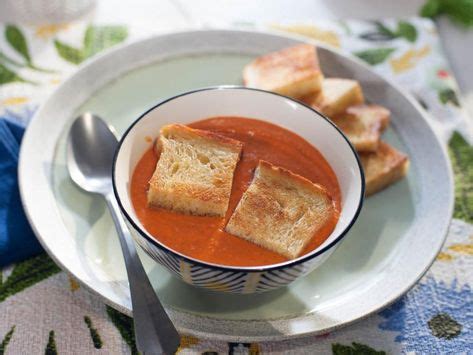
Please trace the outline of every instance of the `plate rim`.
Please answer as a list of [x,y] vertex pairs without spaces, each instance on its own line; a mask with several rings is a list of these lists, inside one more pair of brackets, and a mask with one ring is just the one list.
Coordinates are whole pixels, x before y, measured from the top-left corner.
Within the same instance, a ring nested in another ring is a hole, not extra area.
[[[344,321],[338,321],[333,325],[318,330],[300,331],[296,333],[255,336],[249,336],[209,333],[183,326],[179,328],[186,334],[191,334],[202,338],[226,341],[247,341],[282,340],[319,334],[343,327],[365,318],[392,304],[416,284],[429,269],[445,242],[452,217],[454,204],[454,184],[452,166],[444,144],[440,140],[427,118],[427,113],[414,99],[410,94],[403,91],[398,84],[392,82],[392,80],[377,73],[370,67],[359,59],[340,50],[300,35],[289,34],[278,31],[246,30],[236,29],[200,29],[195,31],[188,30],[168,33],[164,33],[134,40],[117,46],[87,60],[78,67],[76,71],[61,83],[47,99],[43,102],[35,113],[30,123],[35,122],[49,104],[56,99],[57,93],[61,91],[67,83],[82,75],[85,70],[103,58],[123,50],[132,45],[162,38],[183,35],[191,36],[202,35],[209,32],[225,34],[232,33],[236,35],[250,35],[254,34],[274,36],[285,38],[312,44],[325,49],[356,63],[386,82],[408,101],[422,118],[425,124],[430,130],[441,151],[442,157],[447,166],[448,183],[446,187],[446,191],[450,198],[446,207],[449,212],[439,233],[439,239],[442,235],[442,241],[429,262],[413,281],[389,300],[380,305],[375,306],[363,314]],[[21,200],[28,220],[40,243],[49,255],[66,273],[71,274],[87,289],[98,295],[105,303],[126,314],[131,315],[131,311],[103,295],[85,280],[78,277],[72,272],[67,267],[48,247],[47,240],[43,240],[35,222],[35,217],[30,209],[27,185],[28,157],[25,142],[30,142],[32,134],[31,123],[27,128],[21,148],[18,169],[18,177]],[[243,322],[247,324],[248,320],[228,320],[189,313],[185,311],[169,308],[168,312],[176,316],[183,315],[188,318],[200,319],[204,318],[223,324],[234,324]],[[251,322],[260,322],[272,324],[313,317],[313,313],[309,313],[270,320],[256,320]],[[146,63],[138,63],[134,67],[130,67],[126,72],[141,67]]]

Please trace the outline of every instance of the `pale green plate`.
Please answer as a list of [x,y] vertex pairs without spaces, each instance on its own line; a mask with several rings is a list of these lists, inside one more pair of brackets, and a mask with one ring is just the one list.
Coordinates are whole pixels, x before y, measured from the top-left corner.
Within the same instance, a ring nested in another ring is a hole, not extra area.
[[[376,85],[371,78],[366,84],[367,97],[393,110],[393,126],[383,135],[386,141],[410,155],[413,163],[407,178],[366,201],[360,217],[341,245],[325,264],[312,273],[286,288],[260,295],[232,295],[209,292],[187,285],[171,275],[142,252],[140,254],[158,294],[180,329],[191,334],[228,340],[248,340],[279,339],[322,332],[346,324],[369,314],[392,302],[414,284],[432,262],[443,241],[451,214],[452,193],[449,167],[444,153],[418,108],[407,98],[411,112],[416,112],[417,123],[408,129],[404,127],[408,121],[397,115],[404,109],[393,105],[405,104],[389,94],[384,101],[369,92]],[[65,137],[72,118],[84,111],[91,111],[104,118],[121,133],[143,112],[161,100],[181,92],[201,87],[224,84],[241,84],[241,71],[244,65],[260,52],[285,46],[295,40],[273,35],[230,31],[207,31],[176,35],[177,39],[160,37],[119,49],[87,65],[57,92],[35,117],[26,136],[21,158],[20,180],[24,202],[28,215],[42,243],[54,259],[83,283],[103,297],[104,301],[127,313],[131,311],[126,275],[119,245],[111,219],[102,200],[80,191],[69,179],[65,161]],[[423,187],[438,183],[422,173],[426,169],[436,170],[445,183],[429,196]],[[31,196],[33,188],[25,185],[34,174],[44,175],[46,183],[34,182],[44,196]],[[354,76],[363,82],[363,71],[372,73],[365,67],[353,61],[354,69],[345,67],[340,71],[359,70]],[[413,143],[416,132],[425,132],[419,139],[430,146],[428,153]],[[174,53],[170,47],[184,47],[179,41],[189,44],[189,52],[166,55],[162,53]],[[56,122],[56,126],[45,136],[47,122]],[[351,60],[327,50],[322,50],[346,61]],[[108,68],[105,61],[112,59],[116,68]],[[39,141],[45,150],[33,152]],[[231,38],[245,38],[249,41],[236,41]],[[148,49],[152,44],[163,50]],[[385,82],[389,90],[397,90]],[[33,159],[41,160],[36,167]],[[427,228],[435,222],[436,228]]]

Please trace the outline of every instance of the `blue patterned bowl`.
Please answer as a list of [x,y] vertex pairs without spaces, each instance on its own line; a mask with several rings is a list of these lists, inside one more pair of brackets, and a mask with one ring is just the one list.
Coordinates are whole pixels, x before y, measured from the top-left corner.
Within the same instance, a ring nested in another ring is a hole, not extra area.
[[[115,159],[113,173],[113,182],[115,195],[123,212],[126,217],[135,240],[151,257],[187,283],[212,290],[236,293],[246,293],[263,292],[284,286],[320,266],[333,252],[355,222],[362,207],[364,192],[364,179],[362,169],[357,154],[345,136],[337,129],[333,123],[315,110],[289,98],[265,91],[240,87],[230,87],[225,86],[202,89],[181,94],[159,103],[144,113],[131,125],[122,138]],[[132,173],[138,161],[151,144],[144,139],[147,136],[158,136],[161,126],[172,123],[189,123],[197,120],[216,116],[235,116],[255,118],[273,123],[288,129],[304,138],[319,150],[331,166],[337,176],[342,194],[342,208],[340,218],[334,231],[320,247],[310,253],[293,260],[277,264],[255,267],[232,267],[204,262],[184,255],[167,247],[149,234],[136,216],[130,199],[129,188]]]

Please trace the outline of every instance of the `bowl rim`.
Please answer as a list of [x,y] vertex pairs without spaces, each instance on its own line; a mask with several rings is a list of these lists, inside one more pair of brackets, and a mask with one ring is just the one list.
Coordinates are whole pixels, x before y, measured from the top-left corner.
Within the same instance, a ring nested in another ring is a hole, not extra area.
[[[183,92],[163,100],[154,105],[141,114],[126,130],[120,139],[114,155],[112,169],[112,182],[113,192],[120,208],[128,221],[139,234],[149,242],[165,252],[169,253],[181,260],[203,267],[221,271],[246,272],[262,272],[282,269],[301,264],[322,254],[336,246],[343,239],[354,224],[359,216],[365,199],[365,178],[364,173],[359,156],[354,147],[342,131],[326,116],[320,112],[304,103],[287,96],[270,91],[237,85],[216,85]],[[247,90],[260,92],[289,100],[308,109],[327,121],[342,137],[351,149],[354,155],[360,175],[361,185],[357,208],[350,221],[343,231],[329,244],[319,250],[316,249],[311,252],[291,260],[276,264],[257,266],[234,266],[217,264],[203,261],[183,254],[168,247],[156,239],[149,236],[147,232],[140,227],[129,214],[124,207],[119,194],[116,182],[116,169],[118,157],[122,146],[128,135],[139,122],[152,111],[167,103],[180,97],[190,95],[198,92],[220,90],[228,90],[226,89]]]

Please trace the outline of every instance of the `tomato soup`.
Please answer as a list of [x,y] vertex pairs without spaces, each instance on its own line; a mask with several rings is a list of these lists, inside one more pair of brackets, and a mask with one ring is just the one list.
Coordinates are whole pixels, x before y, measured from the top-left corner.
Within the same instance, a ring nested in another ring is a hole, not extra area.
[[302,254],[310,252],[323,243],[333,230],[338,220],[340,208],[340,190],[336,176],[328,163],[315,148],[301,137],[281,127],[259,120],[237,117],[215,117],[192,123],[187,126],[194,128],[211,131],[240,141],[244,144],[241,157],[235,171],[229,207],[225,218],[187,215],[160,208],[148,207],[147,202],[148,183],[155,169],[159,157],[153,148],[148,150],[138,163],[132,176],[131,189],[132,204],[139,219],[148,232],[166,246],[187,256],[207,262],[232,266],[258,266],[278,263],[286,261],[285,257],[255,244],[225,232],[224,228],[244,192],[251,182],[255,168],[260,160],[265,160],[273,164],[287,169],[325,187],[334,199],[337,212],[332,220],[314,235]]

